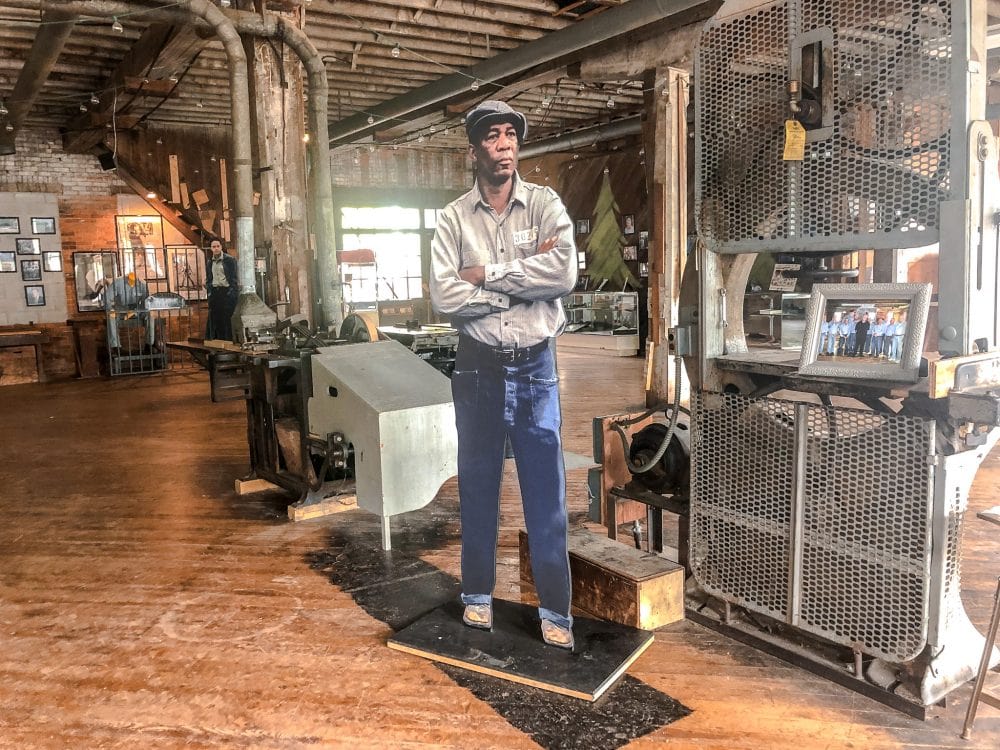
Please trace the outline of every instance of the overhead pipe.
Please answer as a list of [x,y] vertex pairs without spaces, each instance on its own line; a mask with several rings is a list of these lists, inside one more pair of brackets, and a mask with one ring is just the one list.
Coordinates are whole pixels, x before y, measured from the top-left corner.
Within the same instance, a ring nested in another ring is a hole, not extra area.
[[550,153],[575,150],[592,146],[598,143],[639,134],[643,131],[641,117],[637,115],[609,123],[600,124],[557,136],[527,143],[524,147],[519,150],[519,159],[529,159]]
[[[17,132],[30,110],[45,83],[76,23],[79,16],[53,9],[44,12],[41,17],[41,23],[27,58],[6,104],[8,115],[0,120],[4,128],[0,133],[0,155],[11,155],[16,153],[15,141]],[[9,124],[13,129],[7,130]]]
[[[268,19],[251,12],[215,9],[240,33],[267,38],[278,38],[286,42],[301,61],[306,71],[309,88],[307,115],[311,136],[307,148],[310,158],[309,189],[315,223],[321,293],[322,322],[338,332],[343,320],[343,291],[335,251],[335,231],[330,160],[328,110],[329,89],[326,70],[320,54],[303,31],[280,20]],[[72,9],[82,15],[98,15],[104,17],[135,12],[136,6],[115,0],[81,1],[60,3],[60,7]],[[144,8],[142,16],[169,22],[191,22],[189,15],[176,8]],[[234,149],[237,135],[245,136],[247,151],[249,155],[250,125],[238,131],[235,117],[233,121]],[[247,102],[247,119],[249,123],[249,88],[244,84]],[[248,273],[250,287],[254,286],[252,262]],[[252,218],[252,185],[249,181],[250,214]],[[245,286],[243,265],[240,269],[241,286]],[[246,71],[245,55],[240,44],[244,70]],[[211,21],[200,17],[202,22],[213,28]],[[42,0],[47,5],[53,0]],[[239,178],[237,173],[234,190]]]
[[[372,134],[388,121],[418,116],[457,97],[469,96],[470,81],[502,83],[516,78],[540,65],[553,62],[570,55],[579,55],[598,45],[651,24],[702,5],[705,0],[632,0],[626,3],[525,44],[367,109],[333,124],[330,129],[331,145],[343,145]],[[374,116],[374,123],[368,124],[368,116]]]

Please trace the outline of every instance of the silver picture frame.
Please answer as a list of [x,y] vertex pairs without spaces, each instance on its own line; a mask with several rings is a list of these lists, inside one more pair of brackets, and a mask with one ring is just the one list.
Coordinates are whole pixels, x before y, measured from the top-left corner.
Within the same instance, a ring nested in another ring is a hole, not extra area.
[[[808,376],[903,382],[916,382],[919,378],[919,371],[928,314],[931,302],[932,286],[928,283],[870,283],[866,284],[814,284],[807,309],[805,329],[798,370],[799,375]],[[897,313],[906,312],[905,331],[897,361],[862,355],[831,355],[821,350],[822,324],[837,312],[870,308]]]

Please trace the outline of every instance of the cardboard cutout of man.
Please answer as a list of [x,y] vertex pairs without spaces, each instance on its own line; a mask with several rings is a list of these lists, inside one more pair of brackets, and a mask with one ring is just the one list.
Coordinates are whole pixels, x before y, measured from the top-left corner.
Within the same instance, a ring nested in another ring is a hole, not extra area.
[[492,595],[496,579],[496,552],[505,441],[509,438],[518,471],[533,573],[539,598],[542,635],[546,643],[568,649],[573,647],[564,465],[560,433],[561,420],[554,341],[566,324],[560,299],[576,286],[577,262],[572,223],[560,198],[548,187],[524,182],[517,173],[518,152],[527,132],[526,118],[502,101],[484,101],[467,114],[466,127],[476,180],[474,188],[441,211],[432,246],[430,290],[434,310],[449,317],[460,335],[452,383],[458,438],[458,471],[462,532],[462,599],[465,606],[463,619],[467,626],[492,629]]

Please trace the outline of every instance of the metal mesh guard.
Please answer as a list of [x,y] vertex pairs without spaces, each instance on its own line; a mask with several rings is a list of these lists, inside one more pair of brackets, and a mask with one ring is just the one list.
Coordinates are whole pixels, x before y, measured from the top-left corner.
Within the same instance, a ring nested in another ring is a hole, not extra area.
[[[698,44],[695,69],[696,145],[696,212],[699,234],[711,249],[722,252],[901,247],[929,244],[938,239],[939,203],[948,198],[950,147],[951,0],[931,0],[918,4],[902,0],[791,0],[786,2],[746,4],[743,12],[709,20]],[[783,162],[784,121],[791,116],[787,94],[791,52],[815,37],[825,37],[830,67],[824,95],[830,97],[824,125],[809,133],[803,162]]]
[[[918,655],[926,641],[930,559],[930,519],[932,495],[933,422],[860,410],[808,405],[804,460],[804,501],[801,517],[793,528],[793,479],[795,468],[796,402],[699,392],[693,395],[691,538],[691,562],[696,580],[707,592],[827,639],[891,661],[906,661]],[[801,564],[793,571],[795,543],[801,544]]]

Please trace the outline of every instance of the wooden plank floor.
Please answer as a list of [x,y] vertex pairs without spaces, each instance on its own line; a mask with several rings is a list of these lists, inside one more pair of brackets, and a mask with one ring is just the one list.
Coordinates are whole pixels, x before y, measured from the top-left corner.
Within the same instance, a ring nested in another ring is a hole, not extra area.
[[[491,748],[582,747],[675,748],[997,748],[1000,744],[1000,713],[984,705],[971,743],[958,738],[971,686],[960,687],[947,707],[922,723],[688,622],[666,627],[610,694],[583,740],[559,725],[559,703],[550,733],[524,730],[514,707],[480,698],[483,692],[425,660],[387,649],[385,641],[423,597],[452,596],[458,571],[457,485],[451,479],[428,507],[394,522],[393,554],[377,552],[377,519],[359,510],[293,524],[284,516],[288,498],[276,492],[238,497],[232,481],[247,470],[243,403],[211,404],[203,373],[6,387],[0,390],[0,514],[0,748],[229,748],[236,747]],[[641,401],[642,361],[561,352],[566,448],[590,455],[592,417],[636,406]],[[993,525],[974,519],[974,511],[996,504],[1000,455],[992,455],[974,485],[964,564],[964,596],[974,623],[983,630],[1000,564],[1000,536]],[[641,690],[673,696],[694,713],[634,738],[618,726],[617,705],[628,706]],[[519,598],[517,532],[522,522],[513,470],[509,468],[504,496],[498,595]],[[573,526],[586,523],[586,468],[568,472]],[[540,700],[515,696],[529,720]]]

